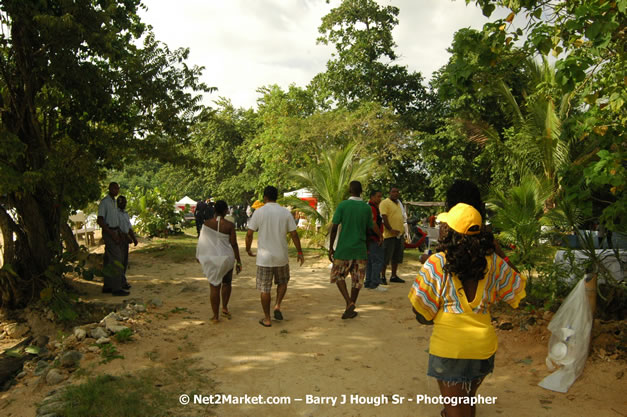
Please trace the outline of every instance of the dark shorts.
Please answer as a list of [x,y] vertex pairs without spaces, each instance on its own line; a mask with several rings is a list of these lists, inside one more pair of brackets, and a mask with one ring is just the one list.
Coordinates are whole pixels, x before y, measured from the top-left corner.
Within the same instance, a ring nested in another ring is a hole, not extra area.
[[429,359],[427,375],[435,378],[439,380],[451,383],[468,383],[478,379],[482,379],[489,374],[493,372],[494,366],[494,354],[489,358],[484,360],[472,359],[461,359],[445,358],[429,354]]
[[385,265],[389,265],[390,263],[397,264],[401,264],[403,261],[404,241],[400,239],[393,237],[391,238],[384,239],[383,245],[384,251],[384,257]]

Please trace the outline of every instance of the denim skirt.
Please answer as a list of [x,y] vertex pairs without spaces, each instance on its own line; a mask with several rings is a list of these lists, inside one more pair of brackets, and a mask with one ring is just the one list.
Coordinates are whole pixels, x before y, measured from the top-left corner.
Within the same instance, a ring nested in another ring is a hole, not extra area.
[[487,359],[482,360],[476,359],[463,359],[445,358],[429,354],[429,359],[427,375],[435,378],[439,380],[451,383],[466,383],[471,382],[477,379],[481,379],[493,372],[494,366],[494,355]]

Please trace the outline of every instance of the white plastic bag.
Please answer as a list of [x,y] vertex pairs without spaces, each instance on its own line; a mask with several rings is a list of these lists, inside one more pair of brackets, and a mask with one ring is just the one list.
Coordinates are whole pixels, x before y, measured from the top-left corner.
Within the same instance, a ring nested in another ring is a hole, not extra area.
[[552,334],[549,342],[546,363],[550,371],[560,366],[560,368],[542,380],[538,386],[554,391],[566,393],[570,387],[583,371],[588,354],[593,317],[586,294],[584,277],[579,282],[560,307],[548,326]]

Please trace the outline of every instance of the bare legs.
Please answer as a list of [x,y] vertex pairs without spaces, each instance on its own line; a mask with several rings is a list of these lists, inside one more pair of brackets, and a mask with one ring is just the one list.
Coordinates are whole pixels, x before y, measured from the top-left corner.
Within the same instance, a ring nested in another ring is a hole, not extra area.
[[221,292],[222,302],[222,311],[225,316],[229,318],[230,318],[230,313],[228,309],[228,303],[230,298],[231,292],[232,287],[230,283],[228,284],[223,283],[222,286]]
[[[445,397],[474,397],[484,378],[474,380],[471,384],[470,391],[467,391],[462,384],[452,384],[450,385],[445,382],[438,380],[438,384],[440,389],[441,394]],[[445,409],[441,416],[445,417],[475,417],[476,409],[476,405],[464,404],[459,404],[455,407],[449,405],[445,405]]]
[[277,287],[277,295],[274,310],[279,310],[280,312],[281,307],[281,303],[286,293],[287,289],[287,283],[283,284],[279,284]]
[[229,317],[230,315],[228,308],[228,302],[230,298],[232,288],[231,284],[223,284],[216,286],[210,284],[210,299],[213,316],[210,320],[214,323],[219,322],[219,314],[220,300],[222,297],[222,311],[225,316]]
[[260,295],[261,302],[264,315],[263,323],[268,326],[272,325],[271,324],[270,311],[271,293],[267,292],[261,292]]
[[215,323],[219,322],[219,313],[220,297],[221,285],[215,286],[210,283],[210,299],[213,316],[211,319],[212,322]]
[[339,279],[336,282],[337,287],[344,298],[346,302],[346,308],[356,303],[360,289],[358,288],[351,288],[351,292],[349,296],[345,280]]
[[[264,315],[263,323],[268,326],[272,325],[271,324],[270,310],[271,300],[271,292],[260,292],[260,298]],[[275,303],[274,310],[280,311],[281,307],[281,303],[286,293],[287,289],[287,283],[277,285],[276,301]]]

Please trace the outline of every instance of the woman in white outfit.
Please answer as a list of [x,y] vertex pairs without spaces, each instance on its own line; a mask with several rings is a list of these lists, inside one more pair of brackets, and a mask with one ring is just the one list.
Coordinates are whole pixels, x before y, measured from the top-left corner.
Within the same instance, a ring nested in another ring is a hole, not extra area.
[[200,234],[197,246],[196,258],[201,265],[204,273],[210,284],[210,298],[213,315],[211,320],[214,324],[219,322],[219,314],[220,298],[222,298],[222,315],[230,319],[231,315],[228,309],[228,302],[230,297],[233,268],[235,264],[236,274],[240,273],[242,266],[235,234],[235,224],[223,218],[229,210],[226,201],[220,200],[215,203],[215,217],[204,221]]

